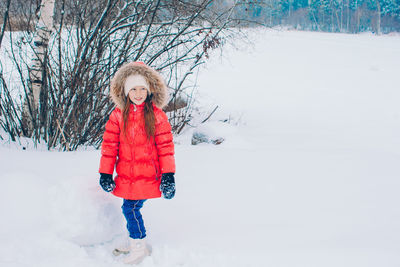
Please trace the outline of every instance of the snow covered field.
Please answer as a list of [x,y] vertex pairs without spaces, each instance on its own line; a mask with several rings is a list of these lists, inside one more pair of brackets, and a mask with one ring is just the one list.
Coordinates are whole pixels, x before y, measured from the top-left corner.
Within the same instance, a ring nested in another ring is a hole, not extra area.
[[[240,50],[229,49],[224,60],[215,56],[199,76],[199,95],[206,105],[219,104],[219,108],[213,119],[224,119],[230,114],[242,122],[236,127],[224,126],[214,121],[215,131],[224,131],[227,140],[221,145],[190,146],[190,131],[177,139],[176,151],[177,167],[177,196],[172,200],[156,199],[145,202],[143,213],[149,240],[153,246],[153,256],[145,260],[140,266],[208,266],[335,267],[400,266],[400,104],[400,89],[398,77],[400,70],[400,36],[381,36],[261,30],[253,33],[254,45]],[[0,149],[1,212],[0,229],[0,266],[11,267],[37,266],[44,267],[64,266],[95,267],[125,265],[111,254],[112,249],[126,237],[120,200],[100,190],[97,173],[100,152],[92,150],[66,153],[16,149],[4,144]]]

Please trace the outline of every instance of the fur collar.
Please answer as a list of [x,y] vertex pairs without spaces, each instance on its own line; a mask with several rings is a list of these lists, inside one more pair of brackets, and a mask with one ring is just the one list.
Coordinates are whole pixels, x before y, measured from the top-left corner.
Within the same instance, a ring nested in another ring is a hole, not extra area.
[[159,73],[155,70],[142,62],[131,62],[123,65],[115,74],[111,81],[110,88],[110,96],[113,102],[119,109],[123,110],[125,105],[126,99],[123,86],[127,77],[133,74],[139,74],[145,77],[148,81],[152,95],[152,101],[158,108],[162,109],[167,103],[167,87],[163,79]]

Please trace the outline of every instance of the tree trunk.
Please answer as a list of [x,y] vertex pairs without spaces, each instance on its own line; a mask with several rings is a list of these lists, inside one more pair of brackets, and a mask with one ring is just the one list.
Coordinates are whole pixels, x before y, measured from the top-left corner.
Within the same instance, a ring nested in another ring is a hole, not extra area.
[[29,83],[30,93],[29,91],[25,100],[22,117],[24,126],[29,137],[31,137],[34,130],[37,126],[39,124],[37,119],[40,95],[42,89],[44,84],[45,76],[45,64],[47,57],[47,49],[49,40],[54,27],[53,21],[55,0],[42,0],[40,7],[38,18],[38,21],[35,28],[33,50],[33,54],[29,70]]
[[381,7],[379,1],[380,0],[376,0],[377,10],[377,19],[376,32],[379,36],[381,33]]
[[356,7],[355,5],[355,12],[356,22],[356,26],[355,33],[358,33],[360,28],[360,14],[358,4],[358,0],[356,0],[355,3]]
[[5,11],[3,17],[4,15],[3,22],[0,35],[0,47],[1,49],[1,45],[5,30],[5,29],[7,25],[9,13],[9,11],[11,0],[7,0]]
[[347,3],[347,18],[346,25],[347,23],[346,27],[347,27],[346,31],[349,32],[350,28],[350,1],[348,0]]

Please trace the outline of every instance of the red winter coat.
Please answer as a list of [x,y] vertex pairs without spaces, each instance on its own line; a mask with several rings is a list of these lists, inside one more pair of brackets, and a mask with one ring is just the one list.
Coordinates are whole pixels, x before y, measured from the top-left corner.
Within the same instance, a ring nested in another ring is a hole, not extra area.
[[[175,173],[175,166],[173,138],[170,125],[167,117],[160,107],[164,106],[166,99],[166,87],[163,81],[157,72],[146,65],[134,63],[129,63],[121,68],[116,74],[111,83],[110,95],[117,107],[112,111],[106,124],[101,148],[100,173],[113,174],[115,166],[117,175],[115,179],[116,186],[112,193],[116,196],[126,199],[136,200],[142,199],[156,198],[162,196],[159,187],[162,173]],[[151,91],[153,95],[152,102],[155,118],[155,134],[154,138],[148,139],[145,131],[144,116],[144,103],[140,105],[136,105],[136,111],[133,104],[130,104],[130,112],[127,132],[126,136],[122,133],[123,121],[123,115],[121,111],[123,107],[125,99],[122,89],[117,80],[123,79],[121,75],[128,76],[132,74],[140,74],[146,77],[150,83]]]
[[119,108],[115,108],[111,114],[106,124],[101,151],[101,158],[99,172],[102,173],[113,174],[115,164],[117,175],[115,179],[116,187],[112,193],[116,196],[126,199],[147,199],[160,197],[161,193],[159,189],[161,173],[175,173],[174,149],[173,138],[170,125],[166,115],[162,110],[153,105],[156,120],[155,135],[154,139],[148,139],[144,127],[143,105],[136,106],[138,110],[134,111],[133,104],[131,104],[129,119],[129,129],[127,129],[127,136],[122,134],[123,120],[122,113]]

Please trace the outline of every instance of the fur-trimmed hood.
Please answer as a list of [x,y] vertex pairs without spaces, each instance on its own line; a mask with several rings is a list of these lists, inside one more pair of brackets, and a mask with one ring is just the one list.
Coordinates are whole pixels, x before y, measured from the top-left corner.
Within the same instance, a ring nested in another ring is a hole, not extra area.
[[126,97],[124,93],[124,84],[127,77],[134,74],[138,74],[144,76],[147,80],[149,84],[150,90],[152,94],[152,101],[158,108],[162,109],[167,103],[168,90],[163,78],[161,76],[157,71],[142,62],[131,62],[123,65],[115,74],[111,81],[110,88],[110,96],[115,105],[122,111],[125,105]]

